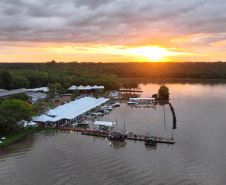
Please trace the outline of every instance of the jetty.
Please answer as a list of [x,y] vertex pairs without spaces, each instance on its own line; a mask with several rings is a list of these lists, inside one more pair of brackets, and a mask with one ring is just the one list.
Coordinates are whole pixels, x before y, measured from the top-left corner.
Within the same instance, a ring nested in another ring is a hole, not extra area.
[[104,137],[108,137],[109,133],[110,132],[95,132],[85,131],[80,134],[93,136]]
[[[158,143],[174,144],[175,144],[175,140],[171,138],[166,138],[153,136],[153,138],[155,138]],[[145,141],[147,140],[147,136],[143,135],[141,135],[129,134],[126,139],[132,140]]]
[[[56,129],[67,130],[82,132],[81,134],[86,135],[101,137],[108,137],[109,133],[108,131],[91,130],[83,129],[66,128],[62,127],[64,128],[58,128]],[[147,136],[143,135],[129,134],[128,134],[126,138],[126,139],[130,140],[145,141],[147,140]],[[175,144],[175,140],[171,138],[166,138],[153,136],[153,138],[155,138],[158,143],[173,144]]]

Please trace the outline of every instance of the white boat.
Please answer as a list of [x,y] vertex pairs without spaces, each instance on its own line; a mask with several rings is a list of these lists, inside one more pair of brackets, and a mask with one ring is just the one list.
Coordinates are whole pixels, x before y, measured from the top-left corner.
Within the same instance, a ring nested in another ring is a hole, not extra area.
[[111,106],[116,107],[116,106],[120,106],[120,103],[118,102],[114,102],[116,103],[111,104]]
[[83,120],[85,121],[83,121],[79,123],[77,123],[77,126],[89,125],[89,121]]
[[107,107],[103,109],[107,110],[112,110],[114,108],[111,106],[107,106]]
[[105,109],[109,106],[104,105],[106,106],[102,106],[101,109]]
[[130,101],[126,103],[129,105],[137,105],[139,103],[134,101]]
[[104,114],[101,112],[95,112],[90,115],[95,116],[99,116]]
[[107,114],[111,111],[105,109],[101,109],[96,112],[99,112],[103,114]]
[[119,102],[115,102],[115,106],[120,106],[120,103]]

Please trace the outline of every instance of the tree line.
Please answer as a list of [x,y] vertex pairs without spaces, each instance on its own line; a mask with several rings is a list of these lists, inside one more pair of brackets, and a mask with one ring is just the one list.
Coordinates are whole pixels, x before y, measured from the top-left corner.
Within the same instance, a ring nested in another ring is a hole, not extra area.
[[7,65],[0,63],[0,88],[3,89],[34,88],[41,87],[51,84],[59,83],[64,89],[68,89],[70,86],[75,85],[77,86],[82,85],[89,85],[93,86],[96,85],[100,85],[105,86],[105,89],[119,89],[119,85],[118,78],[116,75],[96,70],[89,66],[77,66],[59,63],[55,64],[41,63],[43,64],[15,64],[11,63]]
[[[73,62],[67,63],[57,63],[54,61],[50,62],[44,63],[0,63],[0,69],[1,73],[4,71],[10,72],[12,78],[19,76],[27,79],[31,88],[41,86],[47,86],[48,83],[59,83],[63,86],[72,85],[70,84],[78,85],[82,84],[87,85],[105,85],[109,89],[114,89],[120,85],[117,82],[117,78],[182,78],[205,79],[226,79],[226,62],[171,62],[163,63],[159,62],[143,63],[90,63],[92,62],[82,63]],[[5,74],[0,75],[0,82],[3,82],[4,84],[8,83],[7,79],[10,75],[5,73]],[[18,78],[11,83],[11,88],[17,85]]]

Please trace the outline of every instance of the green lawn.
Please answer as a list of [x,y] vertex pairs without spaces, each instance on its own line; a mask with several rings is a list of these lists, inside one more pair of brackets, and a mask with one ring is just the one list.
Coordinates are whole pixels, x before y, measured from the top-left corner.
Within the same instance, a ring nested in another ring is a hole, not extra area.
[[[31,129],[26,129],[18,131],[19,130],[13,130],[11,131],[7,134],[0,134],[0,140],[1,141],[3,142],[1,143],[0,143],[0,147],[5,147],[16,141],[17,141],[32,133],[40,131],[50,129],[54,129],[52,128],[35,128]],[[3,137],[7,138],[5,139],[1,139]]]

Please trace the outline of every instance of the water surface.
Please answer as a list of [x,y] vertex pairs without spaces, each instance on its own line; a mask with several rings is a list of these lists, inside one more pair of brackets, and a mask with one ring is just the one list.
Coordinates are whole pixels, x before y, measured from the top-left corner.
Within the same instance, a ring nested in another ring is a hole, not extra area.
[[[148,97],[157,92],[160,85],[165,84],[170,88],[170,101],[175,110],[177,119],[177,129],[173,131],[173,135],[176,141],[175,145],[158,144],[156,148],[146,147],[143,142],[126,140],[126,142],[111,142],[103,138],[81,135],[81,133],[56,130],[48,133],[45,132],[37,133],[8,147],[0,149],[0,182],[7,185],[14,184],[18,185],[43,184],[79,184],[83,185],[94,184],[104,184],[108,185],[119,184],[161,185],[166,184],[173,185],[177,184],[188,185],[217,185],[225,184],[226,180],[225,174],[226,166],[226,148],[223,142],[226,140],[226,97],[225,99],[226,85],[224,82],[212,82],[194,81],[190,82],[182,81],[172,81],[168,82],[162,81],[143,81],[140,85],[143,91],[141,97]],[[158,105],[154,108],[141,107],[137,109],[132,108],[123,103],[121,106],[113,110],[110,114],[100,118],[101,120],[110,121],[118,120],[118,127],[123,127],[125,121],[125,125],[128,130],[138,134],[145,134],[148,132],[154,135],[165,137],[172,137],[172,114],[168,105]],[[165,122],[164,119],[164,114],[163,110],[165,110]]]

